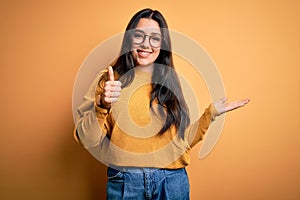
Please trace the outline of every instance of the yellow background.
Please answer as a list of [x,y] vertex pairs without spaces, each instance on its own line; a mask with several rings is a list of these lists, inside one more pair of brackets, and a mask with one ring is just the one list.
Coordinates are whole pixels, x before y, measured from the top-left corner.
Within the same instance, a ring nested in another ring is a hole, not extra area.
[[[104,199],[106,178],[105,167],[96,160],[86,151],[74,142],[72,135],[73,124],[72,113],[72,90],[77,71],[85,58],[96,45],[107,38],[124,30],[131,16],[141,8],[149,7],[160,10],[166,18],[171,29],[179,31],[191,37],[204,47],[217,65],[223,79],[227,96],[232,100],[243,98],[251,98],[250,104],[239,110],[227,114],[221,137],[213,151],[203,160],[198,160],[199,144],[193,151],[191,164],[188,169],[191,186],[191,199],[222,200],[226,199],[249,200],[266,199],[283,200],[300,198],[300,130],[298,114],[300,110],[299,78],[300,28],[300,3],[296,0],[271,0],[238,1],[236,0],[220,1],[159,0],[79,1],[43,0],[13,1],[4,0],[0,1],[0,57],[1,126],[0,153],[0,199],[94,199]],[[209,102],[205,100],[201,102],[205,107]]]

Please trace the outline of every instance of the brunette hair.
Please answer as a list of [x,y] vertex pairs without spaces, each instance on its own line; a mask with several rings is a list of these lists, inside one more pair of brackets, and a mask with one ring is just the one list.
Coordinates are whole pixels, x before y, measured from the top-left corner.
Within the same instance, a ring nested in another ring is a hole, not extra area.
[[162,129],[157,133],[161,135],[165,132],[173,125],[175,126],[181,138],[184,138],[184,132],[190,123],[189,111],[183,95],[179,79],[175,71],[172,54],[170,35],[168,30],[168,26],[164,17],[159,11],[150,9],[144,9],[136,13],[131,19],[126,28],[122,44],[120,56],[117,59],[112,66],[119,76],[119,79],[122,83],[122,87],[125,87],[131,84],[135,76],[133,68],[135,67],[135,62],[131,50],[131,35],[142,17],[154,20],[158,23],[161,31],[162,39],[163,37],[159,55],[154,63],[154,69],[152,77],[152,89],[150,99],[150,106],[152,110],[152,104],[157,98],[157,102],[163,107],[166,112],[166,119]]

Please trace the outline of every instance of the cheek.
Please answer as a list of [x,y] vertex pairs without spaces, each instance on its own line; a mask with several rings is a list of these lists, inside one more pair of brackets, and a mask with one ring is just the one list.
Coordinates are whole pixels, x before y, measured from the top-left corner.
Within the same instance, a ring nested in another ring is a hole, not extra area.
[[137,52],[135,50],[131,50],[131,54],[133,57],[135,61],[137,57]]
[[153,55],[154,58],[155,56],[155,61],[159,55],[160,51],[160,49],[156,49],[158,50],[154,50]]
[[131,47],[131,53],[134,59],[136,59],[138,55],[137,50],[138,46],[137,46],[133,44]]

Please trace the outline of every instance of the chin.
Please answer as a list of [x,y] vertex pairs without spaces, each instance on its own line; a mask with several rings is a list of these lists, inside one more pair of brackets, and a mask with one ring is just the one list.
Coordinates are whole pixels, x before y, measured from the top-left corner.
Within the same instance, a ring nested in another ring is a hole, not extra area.
[[137,63],[137,66],[147,66],[153,64],[151,63]]
[[136,61],[137,65],[143,66],[147,66],[153,64],[153,62],[148,60],[143,60],[137,59],[137,63]]

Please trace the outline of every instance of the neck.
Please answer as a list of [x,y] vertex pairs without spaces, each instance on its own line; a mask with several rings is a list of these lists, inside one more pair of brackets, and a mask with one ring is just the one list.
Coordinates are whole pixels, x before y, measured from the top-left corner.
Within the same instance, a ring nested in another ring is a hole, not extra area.
[[139,70],[149,73],[153,73],[154,65],[152,64],[148,65],[141,65],[134,67],[138,70]]

